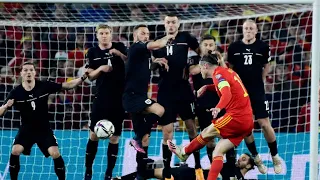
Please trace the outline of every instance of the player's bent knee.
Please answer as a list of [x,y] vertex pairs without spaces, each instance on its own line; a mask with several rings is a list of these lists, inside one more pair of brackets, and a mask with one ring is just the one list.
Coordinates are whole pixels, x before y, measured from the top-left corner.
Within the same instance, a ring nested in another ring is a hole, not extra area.
[[58,147],[56,146],[52,146],[48,148],[48,152],[50,156],[54,159],[58,158],[59,156],[60,158],[60,153]]
[[108,139],[111,141],[108,141],[112,144],[118,144],[119,142],[119,138],[121,137],[117,136],[112,136]]
[[148,111],[157,115],[160,117],[162,117],[165,111],[164,107],[157,103],[155,103],[151,105],[148,109]]
[[211,124],[211,125],[205,128],[201,133],[202,137],[205,138],[210,138],[219,137],[220,134],[219,133],[216,128],[215,128],[213,124]]
[[18,156],[24,151],[24,147],[22,145],[18,144],[14,145],[13,145],[12,149],[11,154]]
[[89,136],[90,140],[94,141],[98,141],[99,139],[95,133],[91,131],[90,132],[90,138]]
[[266,129],[271,128],[271,124],[269,120],[269,118],[265,118],[261,119],[258,119],[258,122],[261,128],[265,130]]
[[212,140],[208,142],[206,146],[209,148],[213,148],[217,145],[216,144],[214,140],[213,138]]

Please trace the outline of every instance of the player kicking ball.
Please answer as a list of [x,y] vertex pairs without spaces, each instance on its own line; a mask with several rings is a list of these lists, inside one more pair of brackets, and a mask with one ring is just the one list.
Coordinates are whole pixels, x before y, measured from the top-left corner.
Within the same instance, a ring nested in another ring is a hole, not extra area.
[[49,95],[65,89],[71,89],[76,87],[86,79],[86,73],[83,77],[59,84],[47,81],[39,81],[35,79],[36,72],[34,64],[30,62],[27,62],[22,65],[22,69],[20,73],[22,78],[22,84],[13,89],[8,96],[5,104],[0,107],[0,115],[2,116],[9,107],[14,106],[21,113],[21,125],[14,141],[11,152],[9,166],[11,180],[17,180],[20,167],[20,154],[30,155],[32,146],[36,143],[46,158],[52,156],[54,163],[54,170],[59,180],[65,180],[65,166],[64,161],[61,156],[58,147],[57,139],[55,137],[50,127],[48,111],[48,97]]
[[[199,63],[202,76],[205,78],[212,77],[214,85],[204,86],[198,90],[198,95],[200,96],[208,89],[215,88],[220,98],[220,100],[216,107],[211,109],[213,118],[212,124],[203,130],[191,143],[184,147],[178,147],[170,140],[167,141],[170,150],[178,156],[182,161],[186,161],[190,154],[201,149],[211,140],[216,137],[221,138],[214,149],[212,157],[213,157],[211,168],[208,175],[208,180],[216,180],[223,166],[223,155],[229,150],[239,145],[243,139],[252,133],[253,127],[252,110],[249,96],[238,75],[233,70],[218,66],[219,59],[217,54],[209,54],[211,55],[204,56]],[[225,109],[227,114],[217,119],[216,118],[221,109]]]

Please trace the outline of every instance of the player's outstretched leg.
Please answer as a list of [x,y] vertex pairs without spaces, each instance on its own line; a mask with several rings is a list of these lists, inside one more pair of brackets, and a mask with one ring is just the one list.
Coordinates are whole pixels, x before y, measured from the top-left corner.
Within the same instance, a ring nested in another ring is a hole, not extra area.
[[220,172],[223,167],[223,155],[229,150],[235,147],[233,143],[228,139],[220,139],[213,153],[213,160],[208,176],[207,180],[215,180],[217,179]]
[[[200,151],[197,151],[193,152],[195,163],[195,168],[196,180],[204,180],[203,170],[202,170],[200,162]],[[197,134],[195,121],[192,119],[187,119],[189,120],[185,120],[185,123],[187,131],[189,135],[190,143],[195,137],[196,139]]]
[[252,156],[254,159],[255,163],[258,168],[259,172],[263,174],[267,173],[267,167],[264,165],[262,160],[260,156],[257,151],[256,146],[254,139],[253,133],[251,133],[251,135],[245,138],[246,145],[252,155]]
[[178,158],[182,161],[186,161],[190,154],[201,149],[211,140],[215,137],[217,137],[219,134],[214,127],[214,125],[212,124],[206,128],[194,139],[186,146],[185,147],[181,147],[177,146],[170,140],[167,141],[170,151],[176,154]]
[[112,178],[112,173],[115,166],[118,154],[119,136],[111,136],[110,139],[107,152],[107,168],[105,174],[105,180],[111,180]]
[[277,144],[274,130],[271,125],[270,122],[269,117],[265,118],[258,119],[258,122],[263,131],[264,135],[265,138],[268,144],[268,148],[269,147],[273,162],[274,168],[275,173],[278,174],[282,172],[282,167],[280,158],[278,154]]
[[24,147],[19,144],[15,144],[17,145],[13,145],[12,150],[10,157],[9,168],[11,180],[17,180],[18,178],[18,174],[20,170],[20,154],[23,152],[24,148]]
[[48,152],[49,154],[52,158],[54,162],[54,166],[55,172],[58,178],[58,180],[64,180],[66,179],[65,170],[65,164],[63,159],[60,154],[58,147],[59,146],[52,146],[48,148]]
[[85,165],[86,169],[85,174],[85,180],[91,180],[92,176],[92,166],[97,152],[98,146],[98,140],[99,140],[97,136],[96,136],[94,132],[90,131],[90,136],[87,144],[86,151]]

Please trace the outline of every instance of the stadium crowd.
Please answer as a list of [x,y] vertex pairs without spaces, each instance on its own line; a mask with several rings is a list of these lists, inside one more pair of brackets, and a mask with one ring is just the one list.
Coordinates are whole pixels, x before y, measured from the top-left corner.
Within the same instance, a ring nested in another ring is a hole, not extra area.
[[[285,14],[273,16],[262,16],[254,19],[258,24],[259,31],[258,38],[269,43],[271,49],[272,67],[265,85],[270,107],[272,125],[277,132],[298,132],[309,131],[308,123],[310,120],[309,111],[311,56],[310,57],[311,45],[312,12],[306,12]],[[93,27],[83,27],[79,28],[58,26],[43,27],[31,26],[0,26],[0,97],[1,105],[8,92],[19,82],[18,78],[20,66],[23,62],[32,60],[37,64],[38,78],[47,79],[58,82],[64,82],[72,80],[84,71],[85,55],[88,49],[97,43]],[[214,18],[231,6],[215,5],[190,5],[186,4],[174,5],[144,5],[144,6],[109,4],[102,5],[98,4],[90,5],[60,4],[36,4],[0,3],[0,20],[15,21],[13,20],[37,22],[107,22],[120,21],[125,22],[160,21],[164,13],[173,12],[180,14],[182,19]],[[86,129],[89,118],[91,100],[94,90],[94,82],[87,82],[75,90],[71,90],[50,97],[50,112],[54,129]],[[241,38],[241,25],[244,19],[237,19],[233,20],[224,20],[201,23],[197,22],[191,23],[183,23],[180,28],[184,31],[189,31],[198,38],[207,33],[213,35],[216,39],[216,43],[222,53],[226,52],[230,43]],[[132,40],[132,32],[133,26],[113,26],[113,40],[123,42],[129,47]],[[11,111],[4,116],[0,128],[18,128],[20,123],[17,112]],[[156,99],[158,77],[155,72],[150,85],[150,96]],[[151,33],[151,39],[163,33],[164,29],[163,25],[153,25],[149,26]],[[248,11],[234,7],[234,15],[249,15],[254,13],[252,9]],[[125,128],[132,128],[130,120],[125,122]],[[184,129],[181,125],[176,129]]]

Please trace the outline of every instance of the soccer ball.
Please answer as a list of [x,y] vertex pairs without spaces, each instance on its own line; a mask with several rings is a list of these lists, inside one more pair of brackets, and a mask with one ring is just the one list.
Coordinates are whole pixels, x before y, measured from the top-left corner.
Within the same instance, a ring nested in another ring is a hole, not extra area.
[[115,132],[115,128],[113,124],[109,121],[104,119],[105,120],[101,120],[97,122],[94,128],[94,131],[98,138],[102,139],[106,139],[111,137],[114,133]]

